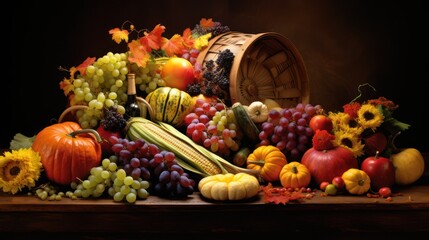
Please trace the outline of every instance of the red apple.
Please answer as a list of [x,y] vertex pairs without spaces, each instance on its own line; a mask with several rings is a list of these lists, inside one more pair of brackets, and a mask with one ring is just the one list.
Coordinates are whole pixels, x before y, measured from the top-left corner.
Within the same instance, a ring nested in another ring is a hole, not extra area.
[[321,183],[320,184],[319,186],[320,190],[325,191],[326,188],[330,183],[326,181],[325,181]]
[[112,132],[104,129],[104,128],[101,124],[96,130],[99,134],[103,141],[100,143],[102,150],[104,156],[108,156],[112,154],[113,154],[112,148],[111,150],[112,145],[109,140],[110,136],[116,136],[117,138],[121,138],[122,136],[122,135],[119,131],[117,132]]
[[383,187],[392,187],[395,182],[395,168],[393,164],[389,158],[379,157],[377,152],[375,156],[368,157],[362,162],[361,166],[361,170],[368,174],[371,180],[371,184],[372,190],[377,191]]
[[322,114],[318,114],[316,115],[315,115],[310,119],[309,126],[315,133],[317,129],[318,130],[325,130],[329,132],[331,132],[333,128],[333,124],[331,119],[327,116]]
[[345,187],[345,183],[342,177],[343,176],[336,176],[338,177],[334,177],[332,181],[332,184],[339,190],[343,190]]
[[175,88],[179,89],[183,91],[186,91],[188,85],[194,81],[194,68],[192,64],[186,59],[178,57],[173,57],[166,61],[162,68],[161,73],[162,78],[165,82],[167,87]]
[[363,141],[365,145],[364,148],[365,153],[370,156],[371,156],[375,155],[378,150],[380,153],[384,151],[387,145],[387,139],[385,135],[381,132],[375,132],[375,133],[370,135],[370,136],[363,138]]
[[358,163],[356,158],[350,150],[343,147],[339,146],[328,150],[321,151],[317,150],[313,147],[307,150],[302,157],[301,162],[303,164],[308,168],[311,174],[312,178],[316,185],[320,185],[324,181],[331,182],[334,177],[341,176],[346,171],[351,168],[358,168]]

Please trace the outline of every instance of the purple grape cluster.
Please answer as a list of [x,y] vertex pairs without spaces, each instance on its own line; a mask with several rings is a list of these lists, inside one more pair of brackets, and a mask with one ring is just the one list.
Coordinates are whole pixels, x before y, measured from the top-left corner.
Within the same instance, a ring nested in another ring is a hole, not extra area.
[[135,180],[141,179],[149,181],[151,185],[149,192],[154,195],[165,197],[172,197],[179,198],[188,196],[194,192],[195,182],[190,176],[178,163],[174,153],[160,149],[157,145],[149,143],[141,139],[136,139],[135,141],[131,141],[125,138],[119,138],[112,135],[109,140],[112,144],[112,150],[117,157],[118,161],[118,167],[124,169],[127,175],[132,177]]

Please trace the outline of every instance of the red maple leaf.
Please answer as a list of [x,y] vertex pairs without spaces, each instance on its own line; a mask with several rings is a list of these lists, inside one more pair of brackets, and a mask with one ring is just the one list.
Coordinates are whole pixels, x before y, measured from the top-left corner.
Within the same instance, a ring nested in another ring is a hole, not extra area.
[[284,205],[291,201],[295,201],[305,197],[302,193],[301,191],[288,191],[284,188],[273,187],[271,183],[270,183],[266,186],[262,186],[262,190],[264,193],[263,197],[265,203],[284,204]]
[[182,37],[178,34],[176,34],[168,40],[166,39],[167,40],[163,43],[162,50],[164,50],[168,56],[173,56],[177,54],[182,54],[182,53],[185,48],[184,44],[183,46],[183,41]]
[[190,28],[186,28],[183,32],[182,36],[183,42],[184,45],[189,48],[193,47],[195,41],[192,37],[192,32]]
[[161,48],[163,40],[162,35],[162,34],[165,30],[165,26],[158,24],[151,32],[147,33],[146,32],[144,33],[145,35],[144,37],[140,38],[140,43],[147,49],[152,49],[157,50]]
[[76,67],[76,71],[78,71],[82,74],[80,75],[85,75],[86,70],[88,66],[92,65],[96,60],[96,58],[94,57],[92,58],[88,57],[85,61]]
[[212,18],[206,19],[207,18],[202,18],[200,21],[200,25],[203,29],[207,29],[213,27],[215,23],[213,22]]
[[128,44],[130,52],[128,59],[131,63],[135,63],[140,67],[145,67],[147,62],[150,57],[150,53],[146,51],[146,49],[141,45],[139,41],[134,40]]

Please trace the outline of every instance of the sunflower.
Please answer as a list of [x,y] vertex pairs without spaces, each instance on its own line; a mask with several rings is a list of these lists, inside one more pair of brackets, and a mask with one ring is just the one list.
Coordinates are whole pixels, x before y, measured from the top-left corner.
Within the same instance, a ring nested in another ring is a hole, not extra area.
[[381,111],[375,106],[371,104],[363,104],[359,110],[358,111],[358,122],[363,128],[368,129],[370,128],[374,131],[383,123],[384,117]]
[[25,187],[34,187],[36,182],[40,176],[41,171],[42,167],[41,158],[38,152],[36,152],[30,148],[22,148],[17,150],[13,150],[10,152],[5,152],[4,156],[0,156],[0,188],[2,188],[4,192],[10,192],[14,194],[21,190]]
[[330,112],[328,116],[330,117],[333,123],[333,127],[334,131],[339,131],[352,132],[357,135],[360,135],[364,130],[364,129],[355,118],[352,118],[349,114],[342,112],[334,113]]
[[361,156],[364,154],[364,150],[363,150],[365,145],[361,143],[359,134],[355,134],[354,132],[340,131],[335,131],[334,136],[335,134],[335,140],[336,144],[346,148],[352,151],[354,156],[357,157]]

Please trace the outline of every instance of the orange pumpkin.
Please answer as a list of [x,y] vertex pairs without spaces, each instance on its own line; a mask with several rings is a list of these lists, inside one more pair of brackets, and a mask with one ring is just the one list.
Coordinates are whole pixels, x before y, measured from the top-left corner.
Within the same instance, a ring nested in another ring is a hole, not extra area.
[[58,184],[67,185],[74,181],[78,178],[83,179],[88,176],[92,167],[100,166],[102,152],[100,143],[101,139],[96,131],[92,129],[82,129],[79,124],[75,122],[68,121],[51,125],[41,130],[36,136],[33,143],[32,148],[40,154],[43,166],[48,179]]
[[283,167],[280,173],[280,181],[282,186],[286,188],[299,188],[306,187],[310,184],[311,178],[311,174],[307,167],[299,162],[294,161],[289,163],[284,166]]
[[265,146],[260,146],[255,149],[248,157],[246,163],[247,161],[247,168],[260,171],[260,176],[264,181],[269,182],[278,181],[280,172],[282,168],[287,162],[286,157],[280,149],[276,147],[271,145]]

